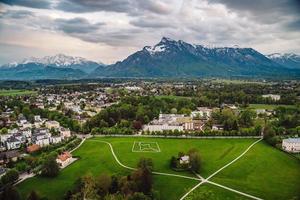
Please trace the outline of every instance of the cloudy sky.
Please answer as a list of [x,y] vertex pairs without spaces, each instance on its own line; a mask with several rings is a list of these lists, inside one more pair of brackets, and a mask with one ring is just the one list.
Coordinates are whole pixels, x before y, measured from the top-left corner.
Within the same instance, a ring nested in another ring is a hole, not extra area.
[[0,0],[0,64],[14,61],[18,61],[31,56],[38,57],[60,53],[64,53],[68,55],[85,57],[89,59],[106,63],[112,63],[125,58],[130,54],[147,45],[154,45],[164,36],[192,43],[221,46],[229,46],[238,45],[242,47],[252,47],[265,54],[276,52],[289,52],[300,53],[300,0],[161,0]]

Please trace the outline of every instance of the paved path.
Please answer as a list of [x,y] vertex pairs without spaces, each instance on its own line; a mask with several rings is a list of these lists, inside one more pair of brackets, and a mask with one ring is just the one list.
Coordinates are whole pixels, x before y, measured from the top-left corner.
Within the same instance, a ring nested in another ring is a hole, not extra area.
[[[28,174],[27,172],[23,173],[19,175],[19,180],[15,183],[13,184],[16,185],[22,182],[27,179],[35,176],[37,174],[31,173]],[[86,138],[83,138],[83,139],[79,145],[70,151],[70,153],[71,153],[77,149],[85,142]]]
[[[263,199],[254,196],[222,185],[208,180],[229,166],[234,163],[247,153],[253,146],[262,140],[261,138],[253,143],[240,155],[229,163],[224,166],[215,172],[205,179],[200,175],[196,173],[195,174],[198,178],[191,177],[174,174],[158,172],[154,171],[153,174],[176,177],[189,179],[196,180],[200,181],[200,182],[180,198],[180,200],[184,200],[189,194],[203,184],[206,183],[212,184],[222,188],[239,194],[256,200],[261,200]],[[105,141],[93,140],[91,138],[91,141],[103,143],[107,144],[109,146],[113,156],[117,163],[121,166],[127,169],[132,170],[136,170],[136,168],[134,168],[127,166],[120,162],[114,151],[113,147],[112,147],[111,143]]]
[[229,166],[234,163],[247,153],[253,146],[262,140],[262,138],[253,143],[240,155],[229,163],[222,167],[218,170],[205,179],[204,179],[199,175],[197,175],[197,176],[202,178],[200,183],[198,184],[190,190],[183,196],[179,199],[182,200],[184,200],[189,194],[201,185],[205,183],[209,183],[220,187],[237,193],[248,197],[254,199],[258,200],[262,200],[262,199],[245,193],[238,191],[228,187],[224,186],[220,184],[215,183],[208,180],[217,174],[221,171]]
[[[120,162],[114,151],[113,147],[112,147],[111,143],[105,141],[93,140],[91,139],[90,141],[98,142],[107,144],[109,146],[113,156],[117,163],[121,166],[127,169],[132,170],[136,170],[138,169],[127,166]],[[202,179],[193,177],[186,176],[175,174],[166,173],[153,171],[152,173],[158,175],[170,176],[183,178],[188,179],[190,179],[199,181]]]

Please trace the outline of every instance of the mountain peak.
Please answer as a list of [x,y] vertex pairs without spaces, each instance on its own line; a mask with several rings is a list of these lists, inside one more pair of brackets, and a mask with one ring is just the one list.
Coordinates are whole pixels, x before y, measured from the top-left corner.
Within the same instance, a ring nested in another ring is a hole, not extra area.
[[161,41],[159,42],[162,43],[175,42],[176,42],[176,41],[170,38],[166,37],[162,37]]

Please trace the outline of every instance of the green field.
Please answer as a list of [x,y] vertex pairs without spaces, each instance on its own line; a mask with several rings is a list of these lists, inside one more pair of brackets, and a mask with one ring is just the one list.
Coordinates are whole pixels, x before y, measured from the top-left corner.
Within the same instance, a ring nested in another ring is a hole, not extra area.
[[[18,189],[23,197],[26,197],[31,190],[34,189],[44,196],[50,199],[62,199],[65,192],[70,189],[77,178],[86,174],[98,175],[104,173],[123,175],[129,174],[130,171],[122,167],[115,161],[108,145],[100,141],[106,141],[112,144],[116,155],[122,164],[131,167],[135,167],[140,157],[148,157],[153,159],[154,165],[154,171],[176,174],[195,177],[193,174],[186,172],[175,172],[169,168],[169,160],[172,155],[176,156],[179,151],[185,152],[192,148],[196,148],[200,151],[203,164],[201,175],[207,177],[214,172],[241,154],[256,139],[169,139],[147,138],[93,138],[88,140],[77,150],[72,154],[80,157],[80,160],[63,170],[58,177],[52,179],[48,178],[37,177],[29,179],[18,185]],[[283,197],[287,199],[294,196],[300,183],[300,167],[300,162],[295,158],[266,145],[263,143],[259,143],[242,158],[238,161],[224,170],[224,173],[217,174],[212,180],[247,193],[268,199],[276,199],[276,197]],[[162,199],[174,200],[178,199],[187,191],[197,184],[198,181],[184,178],[159,175],[154,175],[154,188],[159,191]],[[203,184],[194,192],[206,190],[212,192],[214,199],[246,199],[242,196],[212,185]],[[157,143],[161,152],[132,152],[133,149],[139,150],[139,146],[133,148],[134,142]],[[285,177],[285,183],[281,183],[283,177]],[[286,191],[281,193],[281,189]],[[273,187],[268,189],[266,186]]]
[[282,107],[294,107],[294,105],[284,105],[268,104],[250,104],[249,107],[251,109],[263,109],[274,110],[276,108],[281,106]]
[[36,94],[36,92],[35,91],[25,90],[0,90],[0,96],[12,96],[25,95]]

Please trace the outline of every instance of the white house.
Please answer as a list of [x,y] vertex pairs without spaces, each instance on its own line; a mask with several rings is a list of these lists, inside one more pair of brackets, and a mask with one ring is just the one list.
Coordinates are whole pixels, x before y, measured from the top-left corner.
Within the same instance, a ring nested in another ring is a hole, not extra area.
[[38,122],[42,121],[40,115],[35,115],[34,117],[34,121],[37,122]]
[[149,125],[145,125],[143,128],[144,131],[151,131],[149,132],[158,131],[170,130],[175,131],[173,130],[183,131],[184,129],[185,128],[181,125],[177,125],[163,124],[147,124]]
[[6,141],[6,146],[7,150],[17,149],[21,147],[22,142],[16,138],[12,136],[13,137],[8,138]]
[[56,160],[56,161],[61,168],[63,168],[70,164],[72,160],[72,155],[68,152],[64,152],[58,156]]
[[189,164],[190,159],[188,155],[185,155],[181,157],[179,162],[181,163],[179,164]]
[[282,149],[288,152],[292,152],[295,153],[300,152],[300,138],[289,138],[287,139],[283,139],[282,142]]
[[70,129],[62,127],[60,128],[60,132],[63,138],[67,138],[71,137],[71,133]]
[[47,121],[45,124],[45,126],[49,129],[53,128],[58,129],[60,126],[59,122],[55,121]]
[[62,137],[60,136],[53,136],[50,138],[50,142],[53,144],[56,144],[61,142],[62,141]]
[[52,134],[48,133],[38,132],[40,133],[35,133],[32,137],[32,141],[33,143],[38,145],[42,147],[45,146],[49,145],[50,143],[50,139],[51,135]]
[[279,95],[269,94],[265,94],[267,95],[262,95],[263,98],[270,98],[275,101],[276,101],[280,100],[281,96]]

